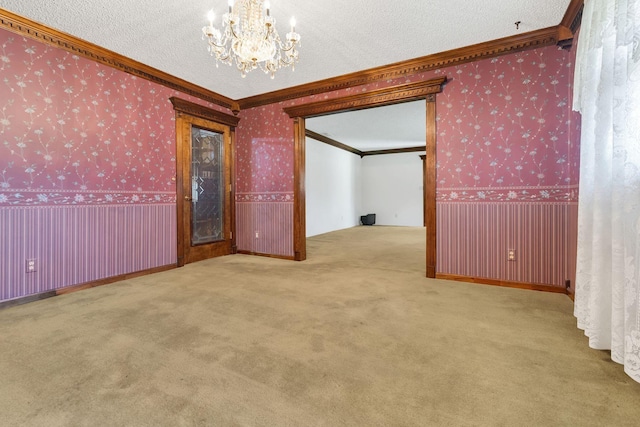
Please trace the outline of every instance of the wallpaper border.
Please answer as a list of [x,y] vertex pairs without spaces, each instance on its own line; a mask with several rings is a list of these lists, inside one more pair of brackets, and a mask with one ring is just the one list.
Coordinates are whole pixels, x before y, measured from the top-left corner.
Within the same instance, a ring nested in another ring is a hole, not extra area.
[[266,203],[270,202],[279,203],[293,203],[294,199],[294,192],[237,192],[236,195],[236,203]]
[[25,189],[11,189],[11,192],[0,193],[0,209],[7,207],[52,206],[125,205],[176,204],[176,192],[147,191],[87,190],[88,191],[76,190]]
[[451,202],[455,203],[464,202],[473,202],[482,203],[493,202],[516,203],[560,203],[565,204],[573,201],[577,201],[578,189],[578,185],[569,185],[565,186],[531,186],[495,187],[437,187],[437,202]]

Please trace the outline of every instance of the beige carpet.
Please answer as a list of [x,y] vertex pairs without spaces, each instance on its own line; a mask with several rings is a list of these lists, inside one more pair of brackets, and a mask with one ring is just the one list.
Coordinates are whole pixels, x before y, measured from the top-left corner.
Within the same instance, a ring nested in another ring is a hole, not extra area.
[[428,279],[424,278],[424,229],[373,226],[350,229],[308,239],[308,261],[301,262],[237,255],[192,264],[183,268],[19,306],[0,310],[0,425],[7,426],[392,426],[619,426],[640,424],[640,386],[625,375],[621,366],[610,361],[608,353],[589,349],[583,333],[575,328],[571,300],[563,295]]

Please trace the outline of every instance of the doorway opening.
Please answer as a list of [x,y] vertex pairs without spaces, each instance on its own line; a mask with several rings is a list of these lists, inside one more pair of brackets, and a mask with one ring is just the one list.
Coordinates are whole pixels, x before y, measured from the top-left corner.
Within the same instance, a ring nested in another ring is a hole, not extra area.
[[358,110],[419,100],[426,100],[425,170],[424,177],[424,216],[426,232],[426,277],[435,278],[436,270],[436,162],[436,94],[441,92],[446,81],[446,76],[434,79],[367,92],[363,92],[345,97],[321,101],[285,108],[285,112],[294,120],[294,256],[295,260],[306,260],[306,208],[305,185],[305,148],[306,128],[305,119],[340,112]]
[[316,235],[360,225],[362,216],[366,216],[363,226],[375,215],[375,225],[423,227],[424,181],[421,156],[425,153],[425,126],[426,104],[424,100],[420,100],[355,111],[343,112],[306,119],[306,163],[305,167],[306,203],[306,238]]

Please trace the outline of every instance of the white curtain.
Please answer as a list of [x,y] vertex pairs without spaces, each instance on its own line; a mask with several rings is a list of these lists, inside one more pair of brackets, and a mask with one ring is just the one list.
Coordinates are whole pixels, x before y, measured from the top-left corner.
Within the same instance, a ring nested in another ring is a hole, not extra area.
[[577,268],[574,312],[579,326],[589,338],[589,345],[596,349],[611,349],[611,359],[622,364],[626,373],[640,383],[640,0],[585,0],[582,22],[578,41],[573,108],[582,113]]

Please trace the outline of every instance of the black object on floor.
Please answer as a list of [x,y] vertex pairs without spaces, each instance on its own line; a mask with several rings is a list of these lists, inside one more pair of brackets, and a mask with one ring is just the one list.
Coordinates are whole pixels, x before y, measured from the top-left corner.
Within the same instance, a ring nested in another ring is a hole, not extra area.
[[368,214],[360,217],[360,222],[361,220],[362,225],[374,225],[375,223],[376,218],[376,214]]

